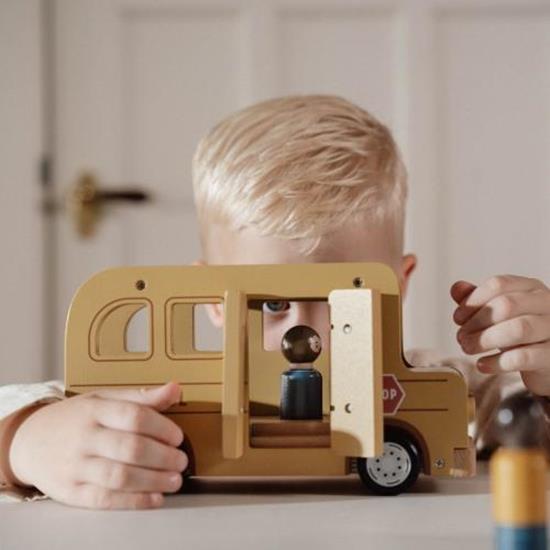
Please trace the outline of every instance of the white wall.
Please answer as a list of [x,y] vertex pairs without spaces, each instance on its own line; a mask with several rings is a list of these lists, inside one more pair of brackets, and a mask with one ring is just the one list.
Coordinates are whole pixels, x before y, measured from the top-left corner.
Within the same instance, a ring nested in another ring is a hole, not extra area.
[[[4,312],[0,317],[0,381],[37,379],[62,369],[62,337],[66,307],[75,288],[94,270],[114,263],[174,263],[192,261],[198,252],[191,198],[189,161],[197,138],[218,119],[238,107],[269,96],[300,92],[340,93],[366,107],[390,125],[405,154],[410,174],[410,193],[407,249],[418,253],[420,261],[404,311],[405,345],[434,347],[456,355],[449,286],[460,277],[478,283],[495,273],[515,273],[538,277],[550,283],[550,101],[550,5],[544,0],[269,0],[258,2],[235,0],[59,0],[45,5],[55,5],[57,97],[55,117],[58,197],[59,201],[82,168],[96,170],[104,185],[143,184],[156,194],[157,202],[141,209],[127,207],[110,210],[94,240],[78,241],[66,216],[59,216],[57,282],[47,290],[59,294],[54,320],[43,314],[40,291],[42,222],[37,214],[40,194],[36,173],[41,144],[41,33],[39,0],[0,0],[0,179],[0,283],[4,291]],[[50,344],[56,347],[56,359],[42,372],[42,359]],[[42,318],[56,336],[41,342]]]

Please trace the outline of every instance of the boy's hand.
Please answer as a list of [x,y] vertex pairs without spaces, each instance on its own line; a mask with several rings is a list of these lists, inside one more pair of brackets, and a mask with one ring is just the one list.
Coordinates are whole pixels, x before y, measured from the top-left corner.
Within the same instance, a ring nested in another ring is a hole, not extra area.
[[538,279],[509,275],[502,275],[491,278],[478,287],[466,281],[456,281],[451,288],[451,297],[459,304],[454,313],[454,321],[461,326],[457,333],[457,339],[466,354],[476,354],[497,349],[498,353],[491,354],[478,359],[477,366],[481,372],[492,373],[520,371],[525,384],[534,394],[550,396],[550,289]]
[[147,508],[161,506],[164,492],[176,492],[182,484],[181,473],[188,464],[187,455],[177,448],[183,441],[183,433],[175,423],[159,413],[180,400],[180,389],[176,383],[172,382],[161,387],[147,390],[136,389],[95,391],[44,406],[24,420],[14,435],[10,449],[9,461],[13,473],[22,484],[33,485],[52,498],[67,504],[91,508]]

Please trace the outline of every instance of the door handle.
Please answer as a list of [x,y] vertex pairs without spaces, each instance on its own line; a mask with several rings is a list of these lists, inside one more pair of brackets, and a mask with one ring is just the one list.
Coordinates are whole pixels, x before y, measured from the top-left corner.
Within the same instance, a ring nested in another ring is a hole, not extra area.
[[102,189],[96,176],[90,172],[83,172],[79,176],[67,196],[67,206],[74,223],[77,232],[82,238],[87,238],[93,235],[106,204],[111,203],[123,202],[142,203],[152,199],[149,193],[137,187],[130,186],[117,189]]

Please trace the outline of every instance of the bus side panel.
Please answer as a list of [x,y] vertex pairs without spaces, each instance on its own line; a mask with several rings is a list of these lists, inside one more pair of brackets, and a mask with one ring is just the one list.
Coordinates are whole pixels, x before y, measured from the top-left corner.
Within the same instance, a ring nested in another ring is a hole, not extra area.
[[289,449],[277,448],[249,448],[247,439],[243,455],[237,459],[225,459],[222,455],[222,418],[220,414],[196,413],[183,414],[173,413],[167,415],[182,428],[193,449],[196,469],[193,475],[202,476],[290,476],[297,475],[320,476],[337,476],[347,474],[347,459],[336,455],[328,448],[293,448]]
[[468,407],[468,391],[466,383],[460,372],[448,367],[412,367],[403,372],[400,367],[395,369],[394,365],[390,363],[386,373],[400,372],[396,377],[404,395],[395,414],[386,414],[385,419],[388,424],[394,419],[396,426],[401,422],[405,425],[413,426],[415,431],[420,434],[426,446],[430,464],[426,464],[425,473],[436,476],[456,475],[457,470],[461,469],[458,463],[458,455],[469,457],[474,453],[471,440],[468,436],[468,424],[469,420]]

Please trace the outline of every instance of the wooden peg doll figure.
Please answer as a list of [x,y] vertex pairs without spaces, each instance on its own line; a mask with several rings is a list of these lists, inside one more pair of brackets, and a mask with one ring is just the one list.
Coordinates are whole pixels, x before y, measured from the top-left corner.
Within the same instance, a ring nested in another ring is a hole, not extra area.
[[291,368],[283,373],[281,379],[281,391],[280,414],[281,419],[292,420],[315,420],[322,419],[322,374],[314,368],[313,363],[321,351],[321,339],[318,333],[310,327],[303,325],[297,325],[288,330],[284,335],[281,342],[281,349],[284,356],[291,364]]
[[503,401],[497,411],[496,422],[498,427],[501,446],[493,455],[490,462],[491,485],[493,498],[493,515],[496,523],[495,546],[496,550],[547,550],[546,503],[546,477],[547,463],[542,445],[542,410],[534,397],[526,392],[513,395]]

